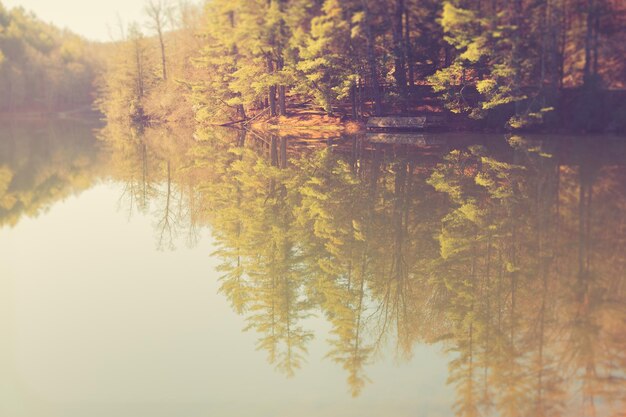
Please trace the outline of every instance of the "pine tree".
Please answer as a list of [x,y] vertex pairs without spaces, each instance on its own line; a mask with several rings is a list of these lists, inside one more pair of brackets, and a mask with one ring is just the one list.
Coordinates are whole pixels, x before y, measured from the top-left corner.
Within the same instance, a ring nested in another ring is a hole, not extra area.
[[302,73],[303,83],[298,91],[312,91],[317,103],[329,113],[339,100],[346,98],[353,90],[357,78],[355,62],[353,57],[354,51],[352,47],[350,22],[345,18],[348,11],[344,9],[341,2],[337,0],[326,0],[322,7],[322,15],[311,19],[311,29],[304,44],[300,50],[300,60],[297,65],[297,70]]

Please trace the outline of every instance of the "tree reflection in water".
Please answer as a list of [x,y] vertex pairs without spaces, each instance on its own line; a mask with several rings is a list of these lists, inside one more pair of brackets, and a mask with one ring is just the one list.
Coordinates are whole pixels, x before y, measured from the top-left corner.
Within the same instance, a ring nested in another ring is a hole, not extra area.
[[81,123],[74,121],[62,121],[55,123],[43,120],[33,120],[26,123],[3,123],[0,129],[0,228],[14,226],[24,216],[35,217],[55,202],[86,189],[92,185],[93,179],[102,173],[103,159],[92,139],[93,123]]
[[[357,397],[368,382],[367,369],[386,345],[395,346],[398,359],[409,360],[416,345],[438,343],[449,353],[449,383],[456,388],[456,415],[544,416],[579,415],[619,416],[626,407],[626,165],[626,147],[614,141],[599,146],[591,140],[513,136],[485,138],[438,136],[432,146],[422,139],[422,146],[374,144],[357,137],[328,141],[327,145],[296,138],[263,137],[234,130],[196,132],[147,129],[144,133],[109,125],[100,135],[109,152],[108,176],[127,185],[120,201],[130,210],[153,214],[158,247],[169,249],[182,239],[193,246],[207,225],[219,248],[213,255],[220,259],[221,291],[236,312],[246,317],[247,329],[258,333],[258,346],[277,369],[291,377],[306,359],[308,342],[315,336],[305,320],[312,315],[323,315],[332,327],[326,357],[345,369],[351,394]],[[10,198],[11,186],[2,186],[2,202]]]

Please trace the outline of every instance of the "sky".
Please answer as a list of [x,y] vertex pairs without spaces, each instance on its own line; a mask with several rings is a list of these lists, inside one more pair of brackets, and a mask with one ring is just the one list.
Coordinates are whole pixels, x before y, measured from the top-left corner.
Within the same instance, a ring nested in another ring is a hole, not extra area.
[[53,24],[61,28],[66,28],[90,40],[103,41],[111,40],[111,37],[119,38],[118,14],[125,27],[132,21],[145,22],[143,11],[146,0],[0,0],[7,9],[20,6],[35,13],[42,20]]

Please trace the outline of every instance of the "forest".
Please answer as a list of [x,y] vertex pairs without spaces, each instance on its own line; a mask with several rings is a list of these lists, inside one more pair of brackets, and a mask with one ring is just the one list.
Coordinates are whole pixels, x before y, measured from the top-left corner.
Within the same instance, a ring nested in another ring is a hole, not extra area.
[[83,104],[89,95],[109,121],[128,123],[181,123],[220,124],[256,120],[283,120],[308,112],[342,123],[375,115],[408,115],[441,114],[454,129],[558,129],[623,132],[626,124],[626,4],[619,0],[445,0],[208,0],[201,4],[150,0],[145,3],[145,21],[119,26],[115,41],[93,44],[43,23],[22,9],[0,9],[0,107],[2,111],[39,107],[60,107]]
[[38,19],[32,14],[22,8],[6,9],[0,1],[0,113],[11,113],[29,111],[74,110],[82,107],[91,108],[93,101],[95,80],[102,68],[87,42],[79,36],[68,31],[59,29]]

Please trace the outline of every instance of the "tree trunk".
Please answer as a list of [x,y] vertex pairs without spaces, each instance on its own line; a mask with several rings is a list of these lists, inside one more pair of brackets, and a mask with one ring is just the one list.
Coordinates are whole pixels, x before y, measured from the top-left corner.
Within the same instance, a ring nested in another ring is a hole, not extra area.
[[[276,92],[276,85],[270,85],[268,89],[268,101],[270,109],[270,115],[273,117],[277,116]],[[274,71],[274,65],[270,56],[267,56],[267,68],[268,74],[272,74]]]
[[[278,112],[280,116],[287,116],[286,101],[286,89],[285,85],[278,85]],[[277,63],[277,67],[278,71],[282,71],[284,66],[282,56],[281,56]],[[282,55],[282,50],[278,53]]]
[[273,117],[277,116],[277,108],[276,95],[276,91],[277,89],[275,85],[273,85],[269,87],[268,92],[269,98],[268,96],[270,111],[270,115]]
[[[512,39],[512,56],[513,78],[512,89],[515,96],[518,97],[521,95],[522,59],[521,53],[522,33],[523,9],[522,0],[515,0],[513,5],[514,9],[513,24],[515,28]],[[518,115],[521,113],[521,102],[517,99],[515,102],[515,114]]]
[[[231,54],[234,58],[234,66],[237,67],[238,57],[239,53],[238,51],[238,47],[237,43],[233,43],[231,50]],[[243,104],[239,104],[237,107],[237,112],[238,116],[242,119],[247,119],[245,108]],[[228,11],[228,16],[230,27],[234,32],[235,26],[235,16],[234,11]],[[165,66],[164,69],[165,71]]]
[[164,41],[162,33],[160,26],[158,30],[158,35],[160,46],[161,52],[162,70],[162,74],[163,80],[167,80],[166,62],[166,58]]
[[165,46],[164,43],[163,31],[166,17],[165,2],[162,0],[149,0],[145,10],[152,21],[154,30],[156,31],[160,47],[161,56],[162,74],[163,81],[167,79]]
[[279,115],[284,116],[288,115],[287,114],[286,105],[286,88],[283,84],[278,87],[278,99],[279,97],[278,107]]
[[444,53],[444,63],[443,67],[445,68],[451,65],[452,59],[450,48],[446,42],[443,47]]
[[592,72],[595,77],[598,73],[599,48],[599,43],[600,21],[600,15],[599,10],[596,10],[594,14],[595,14],[594,19],[594,30],[593,49],[593,53],[594,57],[593,62],[593,68]]
[[400,105],[402,114],[406,114],[407,110],[407,89],[406,66],[403,30],[404,4],[404,0],[396,0],[393,15],[392,29],[394,62],[394,76],[400,97]]
[[350,92],[351,110],[352,117],[355,121],[357,118],[357,106],[356,87],[354,83],[353,83],[350,89]]
[[382,115],[382,100],[380,88],[380,84],[378,78],[378,71],[375,53],[375,39],[371,27],[370,16],[370,12],[367,0],[362,0],[362,4],[365,17],[364,21],[366,36],[367,61],[370,73],[371,81],[372,95],[374,102],[374,114],[378,116]]
[[[277,53],[278,57],[277,62],[277,70],[280,71],[284,70],[283,41],[286,36],[285,22],[282,17],[282,14],[284,10],[284,0],[278,0],[278,6],[281,13],[281,16],[279,24],[279,38],[277,44]],[[284,84],[280,84],[278,88],[278,94],[279,100],[278,111],[281,116],[287,116],[286,99],[286,88]]]
[[237,113],[241,120],[247,119],[247,118],[244,106],[243,104],[239,104],[238,106],[237,104]]
[[404,24],[405,33],[404,38],[404,44],[405,54],[407,59],[408,71],[408,85],[412,87],[415,81],[415,71],[413,55],[410,33],[410,9],[405,7],[404,12],[405,23]]
[[587,6],[586,27],[586,33],[584,46],[585,50],[584,73],[584,83],[586,84],[591,81],[592,61],[592,57],[594,16],[593,10],[594,8],[594,0],[588,0]]
[[141,47],[139,41],[135,40],[135,49],[136,67],[137,77],[136,81],[137,87],[137,95],[139,99],[142,99],[144,95],[143,74],[143,68]]

